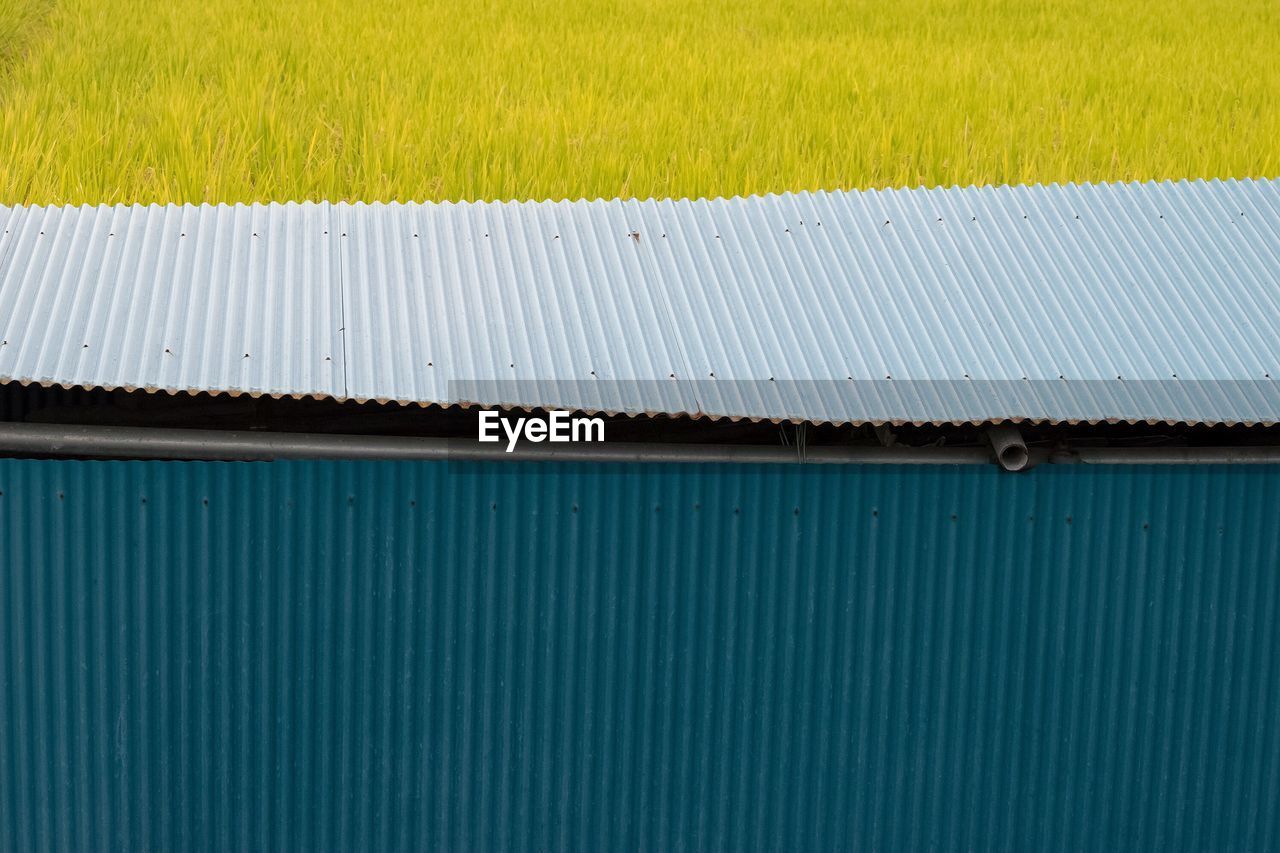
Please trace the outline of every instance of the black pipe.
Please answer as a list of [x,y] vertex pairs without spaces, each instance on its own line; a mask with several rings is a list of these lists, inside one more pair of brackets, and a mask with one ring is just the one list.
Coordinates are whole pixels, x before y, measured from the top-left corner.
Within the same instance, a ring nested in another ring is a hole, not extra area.
[[711,445],[644,443],[553,444],[521,442],[508,454],[505,441],[491,444],[465,439],[401,437],[17,423],[0,423],[0,452],[39,455],[167,459],[252,461],[299,458],[328,459],[439,459],[509,461],[817,463],[821,464],[880,463],[905,464],[978,464],[992,461],[988,448],[945,449],[941,448],[822,447],[804,448],[803,454],[795,447],[745,445]]
[[[804,448],[754,445],[631,443],[627,442],[556,444],[522,442],[509,454],[504,441],[486,445],[470,439],[404,437],[20,423],[0,423],[0,454],[110,458],[234,461],[266,461],[280,459],[337,459],[539,461],[574,462],[896,464],[989,464],[997,461],[991,447],[966,448],[855,446],[821,446]],[[1252,447],[1082,448],[1052,453],[1031,448],[1027,467],[1038,462],[1098,464],[1280,464],[1280,445]]]

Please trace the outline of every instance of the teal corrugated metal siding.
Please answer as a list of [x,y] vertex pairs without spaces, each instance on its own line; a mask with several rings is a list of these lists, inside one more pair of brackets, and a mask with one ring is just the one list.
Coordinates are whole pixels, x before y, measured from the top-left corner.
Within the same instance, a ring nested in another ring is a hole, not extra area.
[[987,468],[662,467],[363,463],[112,463],[3,460],[0,479],[0,848],[15,850],[1275,850],[1280,844],[1280,472],[1262,468],[1044,468],[1018,477]]

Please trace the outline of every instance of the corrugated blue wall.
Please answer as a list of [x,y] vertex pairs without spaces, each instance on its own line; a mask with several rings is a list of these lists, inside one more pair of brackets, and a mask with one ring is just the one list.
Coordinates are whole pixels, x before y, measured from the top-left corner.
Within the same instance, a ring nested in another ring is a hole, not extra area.
[[986,468],[676,467],[355,463],[96,463],[1,460],[0,478],[0,846],[16,850],[855,850],[1276,850],[1280,843],[1280,473],[1276,469],[1047,467],[1019,476]]

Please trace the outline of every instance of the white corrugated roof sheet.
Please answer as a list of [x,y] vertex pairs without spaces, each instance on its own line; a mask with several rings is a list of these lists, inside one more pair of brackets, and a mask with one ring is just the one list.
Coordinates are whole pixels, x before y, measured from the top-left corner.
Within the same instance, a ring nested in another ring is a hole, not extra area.
[[306,396],[443,405],[460,403],[825,422],[1129,421],[1280,423],[1280,181],[1245,181],[966,188],[804,193],[734,199],[430,204],[281,204],[242,206],[0,207],[0,381],[94,387]]

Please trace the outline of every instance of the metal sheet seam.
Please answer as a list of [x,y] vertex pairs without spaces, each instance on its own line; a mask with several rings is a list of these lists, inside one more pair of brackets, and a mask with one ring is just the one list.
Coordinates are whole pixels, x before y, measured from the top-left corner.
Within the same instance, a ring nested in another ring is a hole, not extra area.
[[[677,384],[688,388],[688,393],[694,404],[695,411],[701,413],[704,409],[704,404],[697,392],[697,383],[691,381],[694,375],[694,365],[677,331],[676,313],[666,287],[656,287],[655,291],[665,316],[667,327],[665,331],[669,335],[676,356],[682,368],[680,375],[673,377]],[[657,249],[649,250],[648,245],[653,243],[652,239],[645,243],[638,224],[627,221],[628,235],[633,238],[641,265],[647,275],[654,281],[662,281],[662,275],[655,258],[650,254]],[[628,201],[623,207],[624,212],[636,207],[636,219],[642,218],[643,210],[640,206]]]
[[343,394],[344,399],[349,397],[348,354],[346,322],[347,311],[346,306],[347,301],[345,276],[346,268],[346,236],[349,225],[347,214],[348,208],[342,205],[334,205],[329,208],[334,214],[336,221],[331,225],[330,232],[335,230],[339,233],[338,243],[338,267],[336,275],[339,293],[340,318],[339,336],[342,346]]

